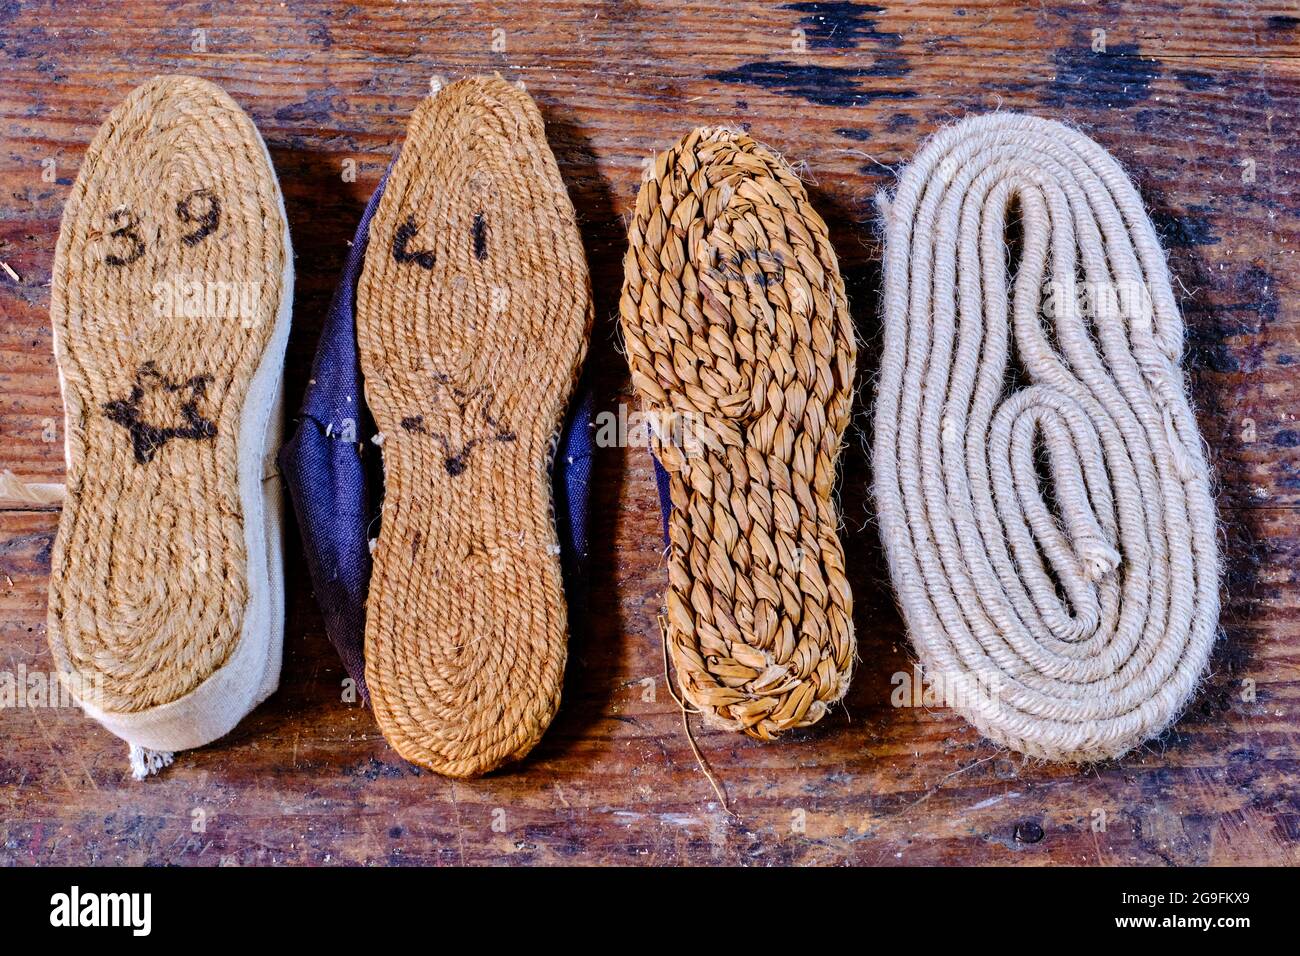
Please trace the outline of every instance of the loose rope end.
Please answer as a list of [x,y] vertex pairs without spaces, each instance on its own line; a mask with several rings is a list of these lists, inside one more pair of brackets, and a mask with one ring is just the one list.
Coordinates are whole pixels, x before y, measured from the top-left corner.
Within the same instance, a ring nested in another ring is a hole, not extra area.
[[887,190],[882,188],[874,194],[874,202],[882,220],[887,221],[892,210],[892,199]]
[[151,750],[131,743],[129,750],[129,762],[133,778],[137,780],[143,780],[147,777],[160,772],[163,768],[172,764],[174,759],[174,754],[170,752]]
[[688,708],[683,695],[679,695],[675,689],[669,671],[668,636],[668,624],[665,615],[659,615],[657,620],[660,628],[664,663],[665,682],[670,694],[679,706],[685,733],[697,765],[710,784],[724,812],[740,823],[740,817],[730,808],[726,793],[720,781],[712,770],[696,742],[689,721],[689,714],[701,712]]
[[1095,540],[1082,543],[1076,548],[1085,579],[1092,583],[1100,582],[1105,576],[1118,568],[1122,559],[1118,551],[1103,541]]

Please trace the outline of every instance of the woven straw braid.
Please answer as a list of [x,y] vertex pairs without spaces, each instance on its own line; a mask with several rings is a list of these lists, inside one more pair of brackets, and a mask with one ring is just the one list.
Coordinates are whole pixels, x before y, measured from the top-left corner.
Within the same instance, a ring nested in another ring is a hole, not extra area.
[[[1185,706],[1205,667],[1217,625],[1219,568],[1207,465],[1179,366],[1184,331],[1157,236],[1132,184],[1115,160],[1090,139],[1054,121],[996,113],[965,121],[936,135],[903,173],[887,213],[884,282],[885,345],[876,411],[875,490],[890,569],[914,644],[928,675],[985,737],[1034,757],[1086,762],[1122,754],[1167,726]],[[1014,280],[1008,276],[1005,227],[1017,206],[1024,243]]]
[[366,678],[377,720],[388,741],[407,759],[453,777],[474,776],[529,752],[559,707],[568,629],[548,475],[553,442],[585,350],[592,314],[588,274],[574,212],[547,142],[541,115],[528,94],[497,77],[456,81],[419,105],[371,226],[367,256],[358,290],[358,333],[367,400],[383,438],[385,497],[367,605]]
[[666,640],[683,694],[711,724],[764,739],[818,721],[847,690],[855,658],[852,607],[833,493],[838,455],[850,412],[856,347],[838,266],[825,228],[797,177],[780,159],[743,134],[721,128],[701,128],[661,154],[643,179],[630,229],[620,317],[634,386],[658,427],[652,447],[671,478]]
[[[181,698],[225,663],[239,639],[249,590],[237,468],[240,416],[246,393],[275,326],[286,265],[278,187],[253,123],[221,89],[195,78],[158,77],[135,90],[110,114],[89,148],[65,206],[53,270],[51,315],[66,407],[68,491],[51,563],[48,639],[58,667],[94,688],[100,708],[129,714]],[[252,310],[241,314],[229,299],[186,311],[179,295],[168,308],[165,290],[183,289],[185,283],[239,283]]]

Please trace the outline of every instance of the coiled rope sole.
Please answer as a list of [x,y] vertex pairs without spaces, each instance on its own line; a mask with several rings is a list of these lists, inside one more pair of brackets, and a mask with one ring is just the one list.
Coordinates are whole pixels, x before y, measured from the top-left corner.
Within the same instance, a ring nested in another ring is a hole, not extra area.
[[846,578],[833,491],[843,432],[848,425],[855,360],[854,336],[836,258],[824,226],[797,177],[782,160],[739,132],[701,127],[658,156],[643,178],[630,229],[620,313],[633,384],[656,428],[652,448],[671,478],[666,641],[683,695],[712,725],[769,740],[785,730],[814,724],[847,692],[855,657],[851,594]]
[[367,400],[383,440],[384,500],[366,609],[365,677],[379,728],[404,758],[452,777],[476,776],[527,753],[539,740],[559,706],[567,648],[567,618],[549,475],[553,441],[580,368],[592,319],[588,272],[574,211],[546,140],[542,117],[528,94],[498,77],[458,80],[418,105],[372,221],[357,297],[358,344]]
[[[1035,757],[1076,763],[1119,756],[1168,726],[1187,704],[1207,663],[1217,626],[1219,570],[1208,468],[1179,365],[1184,333],[1162,250],[1138,194],[1118,163],[1094,141],[1056,122],[1001,112],[970,119],[936,134],[903,172],[885,211],[884,347],[875,418],[875,495],[893,583],[928,681],[990,740]],[[1023,242],[1015,277],[1007,275],[1008,216],[1018,206]]]

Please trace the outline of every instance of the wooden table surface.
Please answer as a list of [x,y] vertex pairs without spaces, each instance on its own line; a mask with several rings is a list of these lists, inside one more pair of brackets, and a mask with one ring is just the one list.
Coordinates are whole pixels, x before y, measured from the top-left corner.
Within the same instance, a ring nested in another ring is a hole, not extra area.
[[[128,777],[124,745],[72,707],[0,710],[0,863],[294,863],[1195,864],[1300,863],[1300,530],[1300,305],[1296,251],[1300,243],[1300,3],[1208,2],[703,2],[285,3],[5,2],[0,4],[0,257],[19,278],[0,271],[0,463],[26,482],[62,481],[61,409],[48,316],[50,274],[62,205],[97,124],[133,87],[157,73],[190,73],[218,82],[251,114],[269,145],[287,200],[299,279],[286,377],[290,396],[300,396],[328,298],[359,215],[432,77],[496,71],[525,83],[546,116],[549,137],[576,206],[592,269],[598,317],[589,362],[602,409],[635,408],[614,333],[625,226],[644,160],[698,123],[739,124],[798,164],[837,244],[862,340],[861,390],[841,494],[861,661],[846,707],[819,726],[770,745],[711,731],[697,735],[739,818],[727,817],[696,765],[664,682],[656,617],[665,575],[649,456],[640,448],[602,450],[596,466],[590,615],[574,622],[564,707],[548,734],[526,762],[479,782],[451,782],[405,764],[385,743],[366,709],[341,701],[342,670],[323,632],[292,527],[288,530],[289,608],[281,690],[228,736],[142,784]],[[1193,395],[1217,473],[1227,565],[1221,635],[1205,685],[1175,729],[1126,759],[1083,769],[1043,765],[989,745],[948,709],[892,706],[897,674],[911,674],[912,658],[886,577],[867,487],[870,399],[879,348],[879,246],[871,199],[931,131],[957,118],[1001,107],[1065,119],[1087,131],[1129,168],[1165,240],[1186,320]],[[0,671],[46,674],[45,587],[58,509],[9,505],[0,512]]]

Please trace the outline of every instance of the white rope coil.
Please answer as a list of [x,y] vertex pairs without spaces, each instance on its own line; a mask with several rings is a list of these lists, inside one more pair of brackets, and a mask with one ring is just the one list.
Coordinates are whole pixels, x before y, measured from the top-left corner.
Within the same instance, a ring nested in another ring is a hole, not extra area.
[[[1054,121],[1000,113],[968,119],[935,135],[904,172],[885,212],[884,311],[885,339],[875,423],[875,493],[892,579],[929,685],[991,740],[1035,757],[1078,762],[1119,756],[1166,727],[1184,708],[1206,666],[1217,626],[1219,566],[1209,472],[1179,365],[1184,335],[1162,250],[1136,191],[1117,161],[1089,138]],[[1017,208],[1022,238],[1017,270],[1008,270],[1008,227]]]

